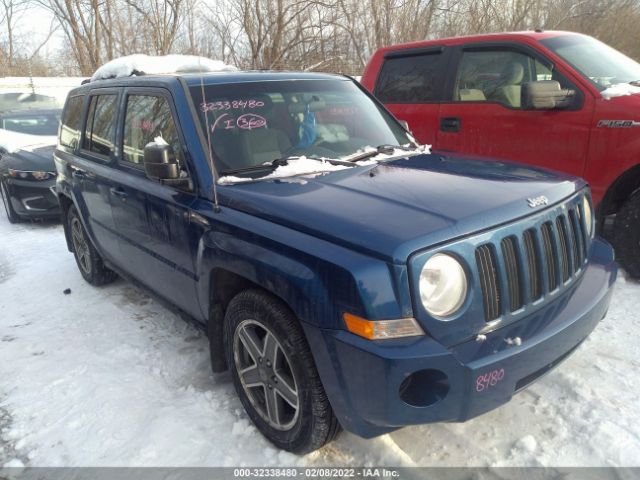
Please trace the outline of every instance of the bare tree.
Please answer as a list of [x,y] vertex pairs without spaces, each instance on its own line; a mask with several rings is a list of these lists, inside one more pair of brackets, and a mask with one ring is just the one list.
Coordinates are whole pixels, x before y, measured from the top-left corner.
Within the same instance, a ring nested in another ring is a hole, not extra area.
[[[5,72],[20,60],[15,29],[23,7],[36,4],[44,6],[52,12],[65,38],[65,48],[59,56],[65,59],[58,70],[75,71],[89,75],[101,64],[115,57],[135,53],[163,54],[174,53],[202,54],[245,68],[280,68],[325,70],[359,74],[374,50],[389,44],[450,36],[538,28],[573,30],[590,34],[636,58],[640,58],[640,0],[0,0],[0,64]],[[29,61],[34,62],[40,49],[36,47]]]
[[142,22],[138,24],[139,28],[144,32],[145,39],[148,43],[147,50],[151,53],[158,55],[165,55],[172,51],[182,19],[182,9],[184,5],[183,0],[147,0],[142,2],[130,0],[125,0],[128,5],[139,13]]
[[2,47],[1,51],[4,51],[3,66],[8,71],[12,70],[15,62],[16,54],[16,45],[15,30],[17,22],[24,10],[26,4],[21,0],[0,0],[0,26],[3,26],[6,31],[6,35],[4,39],[0,39]]

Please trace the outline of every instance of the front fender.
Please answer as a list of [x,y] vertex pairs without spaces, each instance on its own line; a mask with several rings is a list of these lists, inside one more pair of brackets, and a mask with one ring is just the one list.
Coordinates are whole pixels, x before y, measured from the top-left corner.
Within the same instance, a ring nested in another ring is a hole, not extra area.
[[406,267],[401,265],[390,265],[382,261],[280,225],[228,208],[223,208],[220,213],[208,215],[209,227],[203,232],[198,249],[199,296],[205,312],[210,310],[211,293],[215,291],[217,285],[212,285],[212,271],[221,268],[240,276],[260,286],[286,302],[299,319],[316,326],[331,329],[343,329],[341,313],[347,311],[372,319],[400,318],[412,315]]

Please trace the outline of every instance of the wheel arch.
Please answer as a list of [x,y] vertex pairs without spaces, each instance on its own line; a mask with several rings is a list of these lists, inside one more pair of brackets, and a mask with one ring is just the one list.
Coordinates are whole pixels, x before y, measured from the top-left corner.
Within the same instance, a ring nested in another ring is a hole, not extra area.
[[209,277],[209,314],[207,320],[207,333],[211,346],[211,359],[214,372],[221,372],[228,369],[224,352],[223,335],[224,318],[228,306],[232,299],[242,292],[249,290],[258,290],[281,301],[299,320],[298,315],[291,304],[291,298],[286,298],[278,288],[265,288],[262,284],[222,266],[217,266],[211,270]]
[[67,219],[67,215],[69,208],[73,205],[73,201],[67,196],[63,194],[58,194],[58,201],[60,206],[61,212],[61,222],[63,226],[64,233],[67,246],[69,252],[72,252],[71,236],[70,235]]
[[640,164],[636,164],[621,174],[610,186],[606,192],[600,205],[598,211],[598,216],[601,220],[608,215],[618,212],[625,200],[629,198],[634,192],[640,189]]

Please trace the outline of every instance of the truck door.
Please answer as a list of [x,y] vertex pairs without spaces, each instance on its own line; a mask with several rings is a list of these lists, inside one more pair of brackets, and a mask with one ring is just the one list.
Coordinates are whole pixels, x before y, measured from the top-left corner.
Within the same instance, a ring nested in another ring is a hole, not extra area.
[[400,120],[404,120],[409,124],[413,134],[421,143],[432,144],[436,141],[439,108],[444,89],[444,83],[449,55],[449,49],[445,47],[430,47],[390,52],[386,54],[375,84],[374,95]]
[[[585,94],[548,60],[531,48],[512,44],[486,46],[474,44],[466,46],[456,53],[450,83],[452,90],[448,100],[440,106],[436,147],[440,149],[520,162],[562,171],[576,175],[583,175],[587,153],[591,120],[594,106],[592,96]],[[572,104],[564,109],[550,110],[526,110],[522,108],[521,101],[522,84],[526,82],[551,79],[559,81],[562,88],[570,88],[576,91]]]
[[186,149],[177,128],[170,95],[161,89],[141,89],[132,88],[125,90],[123,101],[124,110],[121,148],[114,180],[116,184],[110,192],[114,219],[120,238],[121,258],[127,263],[122,267],[139,281],[195,317],[201,315],[196,295],[196,275],[194,261],[198,240],[195,235],[191,235],[189,209],[195,198],[194,193],[187,188],[166,185],[147,177],[144,170],[143,155],[145,145],[161,137],[171,146],[186,178],[190,175],[185,161]]

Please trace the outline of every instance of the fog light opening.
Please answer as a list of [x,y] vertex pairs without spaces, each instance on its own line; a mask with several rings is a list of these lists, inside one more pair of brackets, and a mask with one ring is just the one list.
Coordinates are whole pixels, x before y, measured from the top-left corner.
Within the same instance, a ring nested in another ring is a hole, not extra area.
[[425,407],[433,405],[443,399],[448,394],[449,388],[449,384],[447,376],[441,371],[430,369],[415,372],[406,377],[400,386],[399,391],[400,398],[406,403],[412,406],[419,407]]

